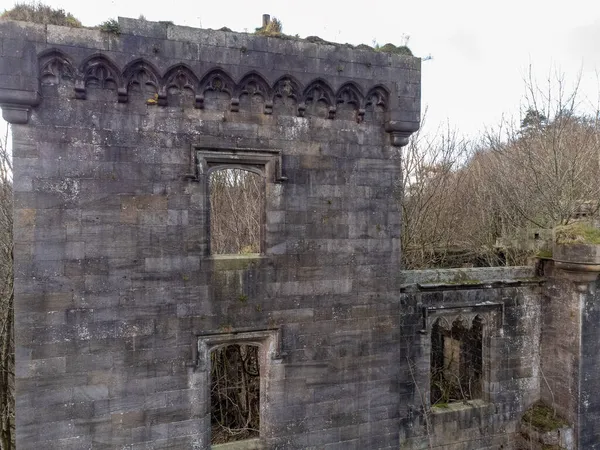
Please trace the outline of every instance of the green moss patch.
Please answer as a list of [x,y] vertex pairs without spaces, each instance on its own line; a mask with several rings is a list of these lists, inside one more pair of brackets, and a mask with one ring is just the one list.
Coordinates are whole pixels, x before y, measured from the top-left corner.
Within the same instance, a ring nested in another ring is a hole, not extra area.
[[600,245],[600,230],[587,223],[581,222],[574,222],[567,225],[557,226],[554,230],[555,242],[558,244],[585,244]]
[[549,259],[552,258],[553,254],[552,250],[548,249],[541,249],[536,253],[536,257],[545,259]]
[[550,432],[561,428],[565,426],[569,426],[567,422],[556,414],[554,410],[540,401],[529,408],[524,414],[521,422],[536,429],[541,432]]

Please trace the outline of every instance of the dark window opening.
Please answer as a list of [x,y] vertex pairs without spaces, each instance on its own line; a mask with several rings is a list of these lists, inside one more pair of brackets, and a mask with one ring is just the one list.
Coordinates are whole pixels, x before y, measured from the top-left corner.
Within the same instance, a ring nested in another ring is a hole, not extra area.
[[478,315],[470,325],[457,318],[450,327],[444,319],[439,319],[433,324],[431,336],[430,397],[432,405],[438,405],[481,398],[482,394],[482,338],[483,324]]
[[210,245],[212,254],[255,254],[261,252],[261,236],[263,221],[264,195],[264,178],[259,174],[239,168],[227,168],[213,171],[209,177],[210,207]]
[[218,444],[254,438],[259,437],[260,419],[260,388],[259,347],[255,345],[241,344],[233,344],[217,348],[211,352],[211,444]]

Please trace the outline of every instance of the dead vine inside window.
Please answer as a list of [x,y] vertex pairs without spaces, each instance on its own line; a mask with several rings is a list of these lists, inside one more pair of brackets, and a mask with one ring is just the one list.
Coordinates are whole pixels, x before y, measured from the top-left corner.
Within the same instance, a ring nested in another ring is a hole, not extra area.
[[260,253],[261,230],[263,223],[264,185],[264,179],[261,175],[245,170],[237,168],[229,168],[213,171],[209,178],[210,206],[210,226],[211,254],[243,254]]
[[215,349],[211,353],[211,444],[217,444],[259,437],[260,417],[260,379],[258,346],[245,344],[233,344]]
[[481,398],[482,394],[482,335],[483,325],[480,318],[476,317],[470,325],[464,323],[461,319],[457,319],[453,322],[451,327],[445,326],[443,319],[437,319],[432,328],[431,338],[430,395],[431,405],[438,405]]

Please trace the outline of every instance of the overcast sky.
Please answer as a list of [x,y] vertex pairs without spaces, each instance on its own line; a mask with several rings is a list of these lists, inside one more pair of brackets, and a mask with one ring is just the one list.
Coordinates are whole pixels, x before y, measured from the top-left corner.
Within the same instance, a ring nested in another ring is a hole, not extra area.
[[[380,0],[335,2],[323,0],[306,0],[295,2],[282,0],[166,2],[143,2],[138,0],[87,2],[79,0],[45,0],[47,4],[64,9],[78,18],[87,26],[93,26],[109,18],[120,16],[137,18],[141,13],[149,20],[169,20],[180,25],[217,29],[226,26],[236,31],[252,31],[260,25],[263,12],[282,20],[285,33],[302,37],[317,35],[329,41],[370,44],[402,43],[403,35],[410,36],[409,46],[417,57],[433,56],[422,64],[422,102],[429,109],[428,128],[447,120],[461,132],[473,136],[485,127],[497,125],[503,114],[518,117],[524,94],[524,79],[531,64],[538,81],[545,83],[552,68],[561,71],[572,84],[581,72],[581,93],[595,107],[598,97],[597,71],[600,74],[600,2],[592,0],[572,0],[568,2],[552,0],[506,0],[499,2],[476,0],[422,0],[402,1]],[[13,0],[4,3],[9,9]]]

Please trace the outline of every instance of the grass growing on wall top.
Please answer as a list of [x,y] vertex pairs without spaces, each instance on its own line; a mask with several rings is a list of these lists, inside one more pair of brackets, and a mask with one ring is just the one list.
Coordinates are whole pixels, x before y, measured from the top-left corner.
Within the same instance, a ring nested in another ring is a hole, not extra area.
[[554,229],[555,235],[555,242],[558,244],[585,244],[600,245],[600,230],[587,223],[581,222],[574,222],[567,225],[558,226]]
[[62,9],[58,8],[53,8],[38,2],[33,3],[18,3],[10,10],[5,10],[0,16],[0,18],[37,23],[47,25],[53,25],[73,27],[77,28],[82,27],[82,23],[71,14],[66,12]]

